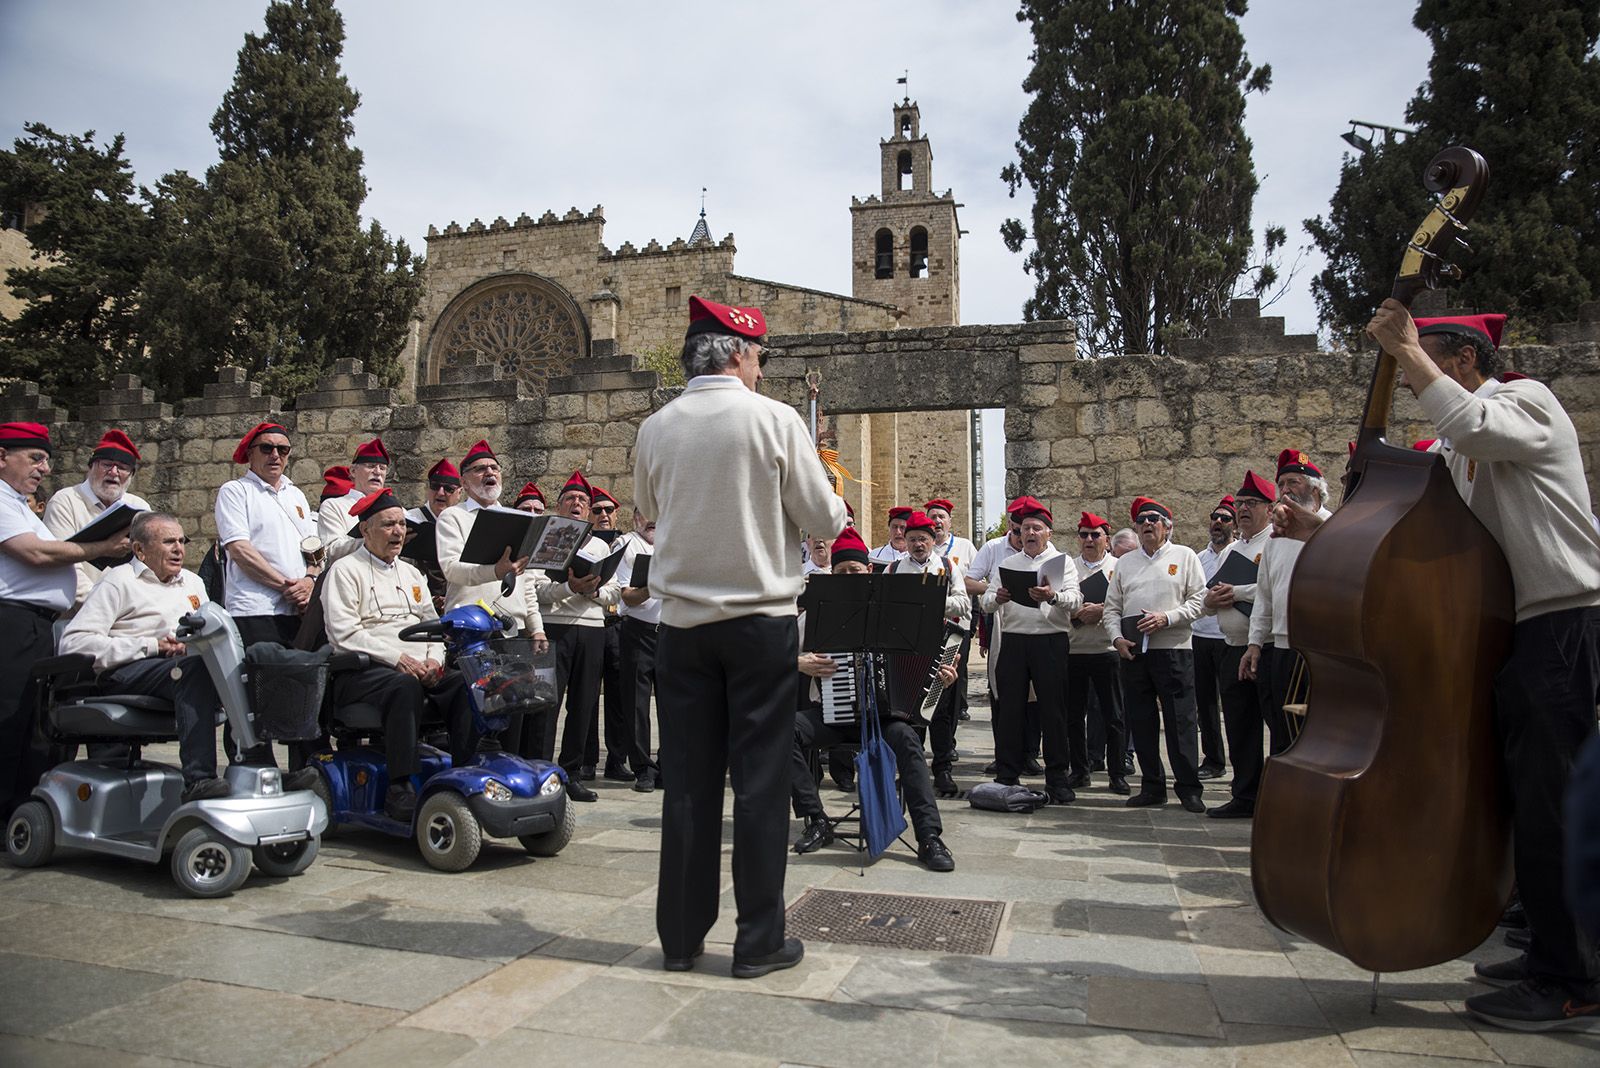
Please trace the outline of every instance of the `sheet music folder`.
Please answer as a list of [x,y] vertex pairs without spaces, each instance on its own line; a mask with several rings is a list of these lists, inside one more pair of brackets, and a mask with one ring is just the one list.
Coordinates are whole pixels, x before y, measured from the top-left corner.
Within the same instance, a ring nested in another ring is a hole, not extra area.
[[[1211,587],[1224,583],[1234,586],[1252,584],[1257,582],[1260,566],[1242,553],[1230,552],[1213,578],[1206,586]],[[1253,602],[1235,600],[1233,607],[1248,617],[1252,612]]]
[[947,579],[919,574],[885,573],[838,575],[812,574],[799,602],[806,615],[805,649],[816,652],[891,652],[934,656],[939,651],[944,631],[944,613]]
[[[136,516],[143,510],[124,501],[118,501],[85,526],[65,539],[70,542],[82,544],[106,540],[127,530]],[[125,563],[132,559],[132,552],[119,557],[102,557],[88,562],[93,566],[102,570]]]

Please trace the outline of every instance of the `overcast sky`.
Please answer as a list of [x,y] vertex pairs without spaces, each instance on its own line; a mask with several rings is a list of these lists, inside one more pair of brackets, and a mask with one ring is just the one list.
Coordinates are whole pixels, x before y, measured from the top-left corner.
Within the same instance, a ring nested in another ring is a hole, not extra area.
[[[460,0],[341,0],[347,31],[343,69],[362,97],[354,141],[365,153],[369,214],[421,250],[428,226],[605,205],[607,244],[688,237],[704,185],[713,235],[735,234],[738,272],[848,294],[851,196],[878,192],[878,139],[889,135],[897,78],[906,68],[933,151],[933,187],[954,189],[960,203],[963,322],[1016,322],[1032,283],[997,234],[1005,217],[1027,214],[1027,201],[1009,199],[997,173],[1013,156],[1031,40],[1012,4],[961,0],[784,4],[614,2],[594,4]],[[32,119],[64,132],[125,133],[138,180],[147,185],[174,168],[201,175],[216,158],[208,123],[230,82],[244,33],[261,29],[265,0],[0,0],[0,132],[8,143]],[[1293,0],[1254,0],[1244,23],[1249,58],[1273,66],[1273,89],[1249,102],[1247,125],[1262,186],[1255,205],[1256,227],[1275,221],[1289,227],[1290,257],[1308,242],[1300,221],[1323,212],[1336,182],[1350,118],[1400,125],[1405,104],[1423,78],[1429,50],[1404,0],[1351,0],[1328,6]],[[1268,313],[1286,315],[1291,332],[1317,329],[1309,282],[1321,260],[1308,255],[1290,292]]]

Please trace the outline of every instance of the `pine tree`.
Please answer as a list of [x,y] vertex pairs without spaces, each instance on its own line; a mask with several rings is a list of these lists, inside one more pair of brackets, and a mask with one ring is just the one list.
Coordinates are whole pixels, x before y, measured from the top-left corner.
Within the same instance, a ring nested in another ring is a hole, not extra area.
[[137,298],[139,282],[149,257],[147,220],[134,195],[133,177],[120,133],[102,147],[95,144],[93,130],[80,136],[62,135],[41,124],[30,122],[10,152],[0,152],[0,203],[19,216],[31,205],[44,207],[44,214],[25,229],[37,262],[10,271],[6,282],[17,297],[28,302],[15,320],[0,322],[0,372],[38,382],[44,392],[71,408],[92,400],[113,372],[138,369]]
[[1258,185],[1243,124],[1246,92],[1264,92],[1270,85],[1270,67],[1251,68],[1237,20],[1246,12],[1246,0],[1024,0],[1016,18],[1032,23],[1033,67],[1023,86],[1034,97],[1019,127],[1018,160],[1001,172],[1012,194],[1026,182],[1034,191],[1031,227],[1011,218],[1000,229],[1009,249],[1019,253],[1031,237],[1024,268],[1035,277],[1035,294],[1023,307],[1026,319],[1070,318],[1078,323],[1080,345],[1091,354],[1127,351],[1160,352],[1169,337],[1190,332],[1225,303],[1247,267],[1252,247],[1251,208]]
[[361,226],[360,207],[366,194],[361,151],[349,144],[359,97],[339,69],[345,28],[331,0],[281,0],[268,6],[264,34],[248,34],[239,55],[235,78],[210,126],[221,156],[199,189],[172,175],[163,214],[175,223],[171,242],[147,279],[147,334],[165,379],[201,375],[223,362],[244,365],[270,389],[288,397],[309,387],[340,357],[355,357],[392,381],[398,376],[397,358],[421,291],[421,262],[401,240],[391,242],[380,225]]
[[1450,144],[1474,147],[1488,160],[1491,179],[1469,236],[1473,251],[1456,257],[1466,276],[1449,303],[1507,312],[1529,334],[1572,315],[1578,302],[1593,298],[1600,277],[1600,69],[1600,0],[1421,0],[1412,21],[1433,43],[1427,78],[1405,111],[1415,135],[1346,162],[1327,214],[1305,224],[1330,263],[1313,284],[1321,320],[1337,334],[1353,338],[1389,290],[1404,242],[1430,205],[1420,177],[1430,157]]

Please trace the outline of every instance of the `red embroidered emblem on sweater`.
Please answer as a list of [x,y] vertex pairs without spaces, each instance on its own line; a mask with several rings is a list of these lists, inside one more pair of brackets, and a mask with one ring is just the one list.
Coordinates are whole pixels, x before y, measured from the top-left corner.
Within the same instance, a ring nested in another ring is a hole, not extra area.
[[1178,565],[1172,563],[1168,568],[1168,572],[1169,576],[1176,576],[1178,572]]

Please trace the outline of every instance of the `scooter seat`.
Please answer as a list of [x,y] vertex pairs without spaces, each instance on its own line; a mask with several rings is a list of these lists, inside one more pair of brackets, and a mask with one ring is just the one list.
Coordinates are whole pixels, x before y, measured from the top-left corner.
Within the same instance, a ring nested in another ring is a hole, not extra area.
[[175,739],[177,735],[174,710],[170,702],[143,695],[112,695],[89,700],[55,705],[50,710],[51,722],[57,732],[64,736],[91,739],[102,738],[125,739]]

